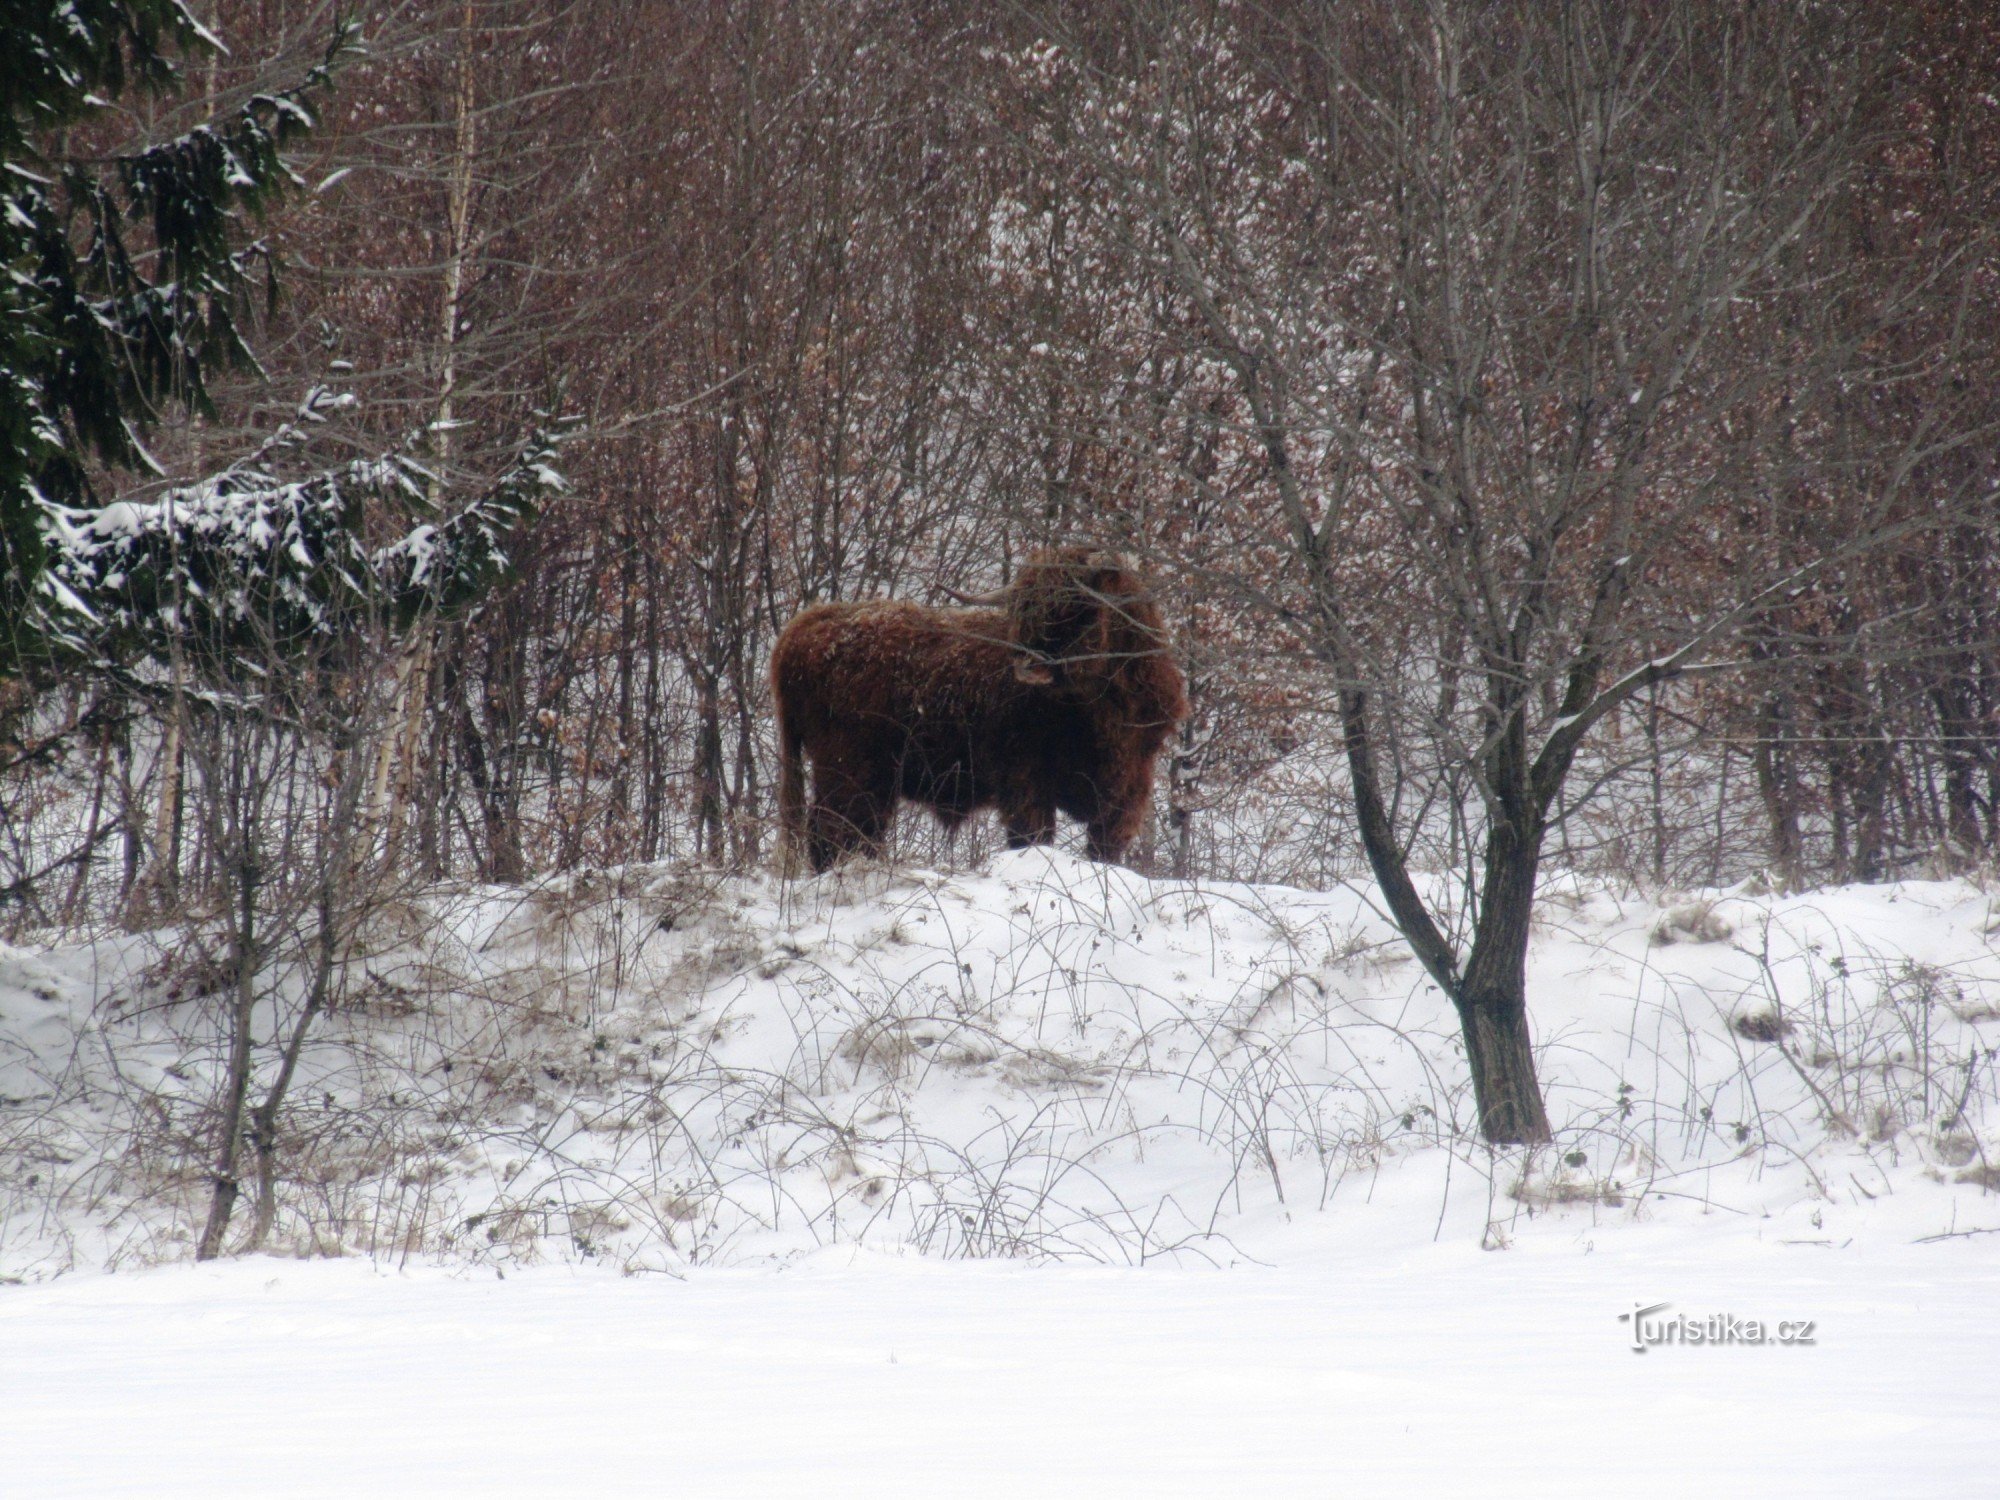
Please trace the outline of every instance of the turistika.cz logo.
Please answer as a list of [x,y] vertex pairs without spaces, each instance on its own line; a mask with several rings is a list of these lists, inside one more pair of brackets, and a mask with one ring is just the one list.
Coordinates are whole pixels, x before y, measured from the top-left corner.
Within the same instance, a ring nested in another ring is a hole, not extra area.
[[1773,1322],[1719,1313],[1695,1318],[1682,1313],[1668,1314],[1669,1302],[1646,1304],[1635,1302],[1631,1311],[1618,1314],[1618,1321],[1630,1323],[1631,1349],[1642,1354],[1660,1345],[1785,1345],[1808,1346],[1816,1344],[1816,1320],[1790,1319]]

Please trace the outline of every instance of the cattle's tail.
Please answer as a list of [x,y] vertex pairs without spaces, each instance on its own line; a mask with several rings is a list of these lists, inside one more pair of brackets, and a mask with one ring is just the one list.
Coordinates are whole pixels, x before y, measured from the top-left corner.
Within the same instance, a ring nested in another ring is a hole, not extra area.
[[801,872],[805,868],[806,850],[805,773],[802,738],[788,719],[782,692],[774,692],[778,749],[779,869],[788,874]]

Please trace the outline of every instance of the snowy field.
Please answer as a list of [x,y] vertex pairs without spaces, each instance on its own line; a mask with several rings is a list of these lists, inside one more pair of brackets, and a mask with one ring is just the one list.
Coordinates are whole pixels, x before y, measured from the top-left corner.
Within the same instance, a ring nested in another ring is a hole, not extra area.
[[[1991,1493],[2000,1264],[1978,1240],[1828,1249],[1636,1226],[1584,1247],[1550,1243],[1492,1255],[1460,1241],[1407,1252],[1310,1257],[1302,1266],[1224,1272],[932,1261],[830,1250],[782,1270],[699,1270],[683,1280],[556,1268],[510,1274],[385,1273],[360,1262],[252,1261],[65,1280],[0,1296],[0,1442],[10,1495],[579,1495],[798,1496],[1687,1495],[1939,1496]],[[1815,1320],[1812,1346],[1663,1347],[1635,1355],[1617,1313],[1639,1298],[1696,1313]]]
[[[399,897],[371,915],[289,1105],[272,1253],[198,1268],[184,1263],[207,1202],[198,1162],[221,1062],[212,935],[193,929],[0,951],[0,1278],[0,1490],[14,1494],[549,1493],[664,1488],[687,1494],[1182,1493],[1683,1493],[1697,1475],[1745,1492],[1931,1496],[1985,1487],[2000,1344],[2000,910],[1974,882],[1912,883],[1777,897],[1750,886],[1654,901],[1545,881],[1531,965],[1532,1016],[1557,1142],[1534,1154],[1478,1146],[1454,1019],[1360,890],[1171,884],[1032,851],[956,876],[861,867],[799,884],[644,868],[581,875],[524,892],[450,888]],[[1725,1327],[1740,1341],[1632,1348],[1635,1305],[1653,1334]],[[299,991],[280,971],[258,1016],[260,1041],[278,1033]]]

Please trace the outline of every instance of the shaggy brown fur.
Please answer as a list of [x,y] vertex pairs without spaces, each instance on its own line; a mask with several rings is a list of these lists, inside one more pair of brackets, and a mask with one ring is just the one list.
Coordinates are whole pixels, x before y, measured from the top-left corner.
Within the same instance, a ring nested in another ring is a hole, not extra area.
[[[1058,809],[1086,825],[1091,856],[1108,860],[1121,856],[1142,824],[1159,750],[1187,710],[1182,674],[1167,652],[1163,622],[1132,563],[1112,554],[1068,548],[1036,554],[990,608],[938,609],[892,601],[819,605],[800,612],[781,633],[771,661],[780,754],[780,809],[788,852],[803,848],[815,872],[852,850],[879,851],[900,799],[926,804],[951,828],[984,806],[999,809],[1010,848],[1051,839]],[[805,756],[812,762],[815,797],[805,806]]]

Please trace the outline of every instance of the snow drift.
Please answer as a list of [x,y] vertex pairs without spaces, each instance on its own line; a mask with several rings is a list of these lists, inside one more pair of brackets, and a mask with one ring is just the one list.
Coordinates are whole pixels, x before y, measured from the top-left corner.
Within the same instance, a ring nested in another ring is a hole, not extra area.
[[[438,886],[376,910],[344,969],[340,1002],[306,1052],[284,1121],[276,1250],[460,1263],[590,1260],[638,1270],[772,1260],[836,1244],[949,1256],[1278,1262],[1329,1242],[1512,1241],[1711,1216],[1756,1234],[1837,1242],[1865,1231],[1909,1239],[2000,1227],[2000,1142],[1993,1132],[2000,1012],[2000,925],[1994,900],[1971,882],[1910,883],[1779,898],[1748,887],[1658,904],[1546,881],[1531,965],[1531,1012],[1557,1143],[1534,1154],[1479,1146],[1454,1018],[1359,887],[1328,892],[1159,881],[1035,849],[954,876],[862,866],[795,883],[644,866],[580,874],[522,890]],[[198,929],[182,929],[61,947],[0,949],[0,1275],[184,1257],[200,1225],[221,1043]],[[260,1009],[260,1039],[280,1022],[284,983]]]

